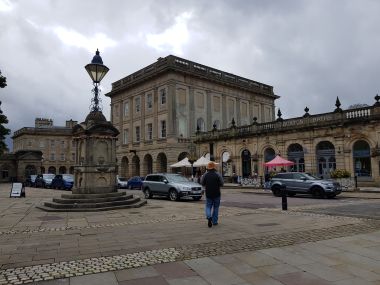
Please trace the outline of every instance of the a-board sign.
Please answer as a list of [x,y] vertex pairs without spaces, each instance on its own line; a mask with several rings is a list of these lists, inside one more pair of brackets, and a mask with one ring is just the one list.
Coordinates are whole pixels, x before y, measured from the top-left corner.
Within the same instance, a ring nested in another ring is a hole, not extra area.
[[22,183],[12,183],[12,189],[11,187],[10,197],[25,197],[25,189]]

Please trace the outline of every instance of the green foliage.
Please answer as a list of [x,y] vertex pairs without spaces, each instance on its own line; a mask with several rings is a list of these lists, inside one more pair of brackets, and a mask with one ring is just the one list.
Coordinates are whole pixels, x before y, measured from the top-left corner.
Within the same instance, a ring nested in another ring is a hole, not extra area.
[[352,175],[351,174],[348,170],[342,169],[337,169],[335,170],[330,173],[332,179],[333,178],[348,178]]
[[[4,151],[8,150],[6,143],[4,141],[6,136],[10,134],[11,130],[7,128],[3,125],[8,124],[8,120],[6,116],[5,116],[0,108],[0,155],[4,153]],[[0,88],[4,88],[7,86],[6,81],[6,77],[2,76],[1,71],[0,72]],[[1,106],[1,100],[0,102],[0,106]]]
[[0,71],[0,88],[5,88],[7,86],[6,81],[6,77],[2,76],[1,69]]

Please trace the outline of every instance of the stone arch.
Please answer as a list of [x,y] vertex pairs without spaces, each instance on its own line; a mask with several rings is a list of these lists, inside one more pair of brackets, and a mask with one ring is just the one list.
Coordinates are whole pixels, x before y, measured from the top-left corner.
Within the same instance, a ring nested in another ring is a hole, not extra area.
[[181,152],[178,156],[178,161],[180,161],[186,157],[190,156],[189,155],[189,153],[187,152]]
[[61,166],[60,168],[59,166],[59,174],[65,174],[67,170],[65,166]]
[[30,175],[36,175],[37,173],[37,169],[35,165],[27,165],[25,168],[25,177],[29,176]]
[[241,157],[242,173],[242,177],[247,177],[251,176],[252,171],[251,170],[251,152],[246,148],[241,151]]
[[303,148],[300,144],[296,143],[292,143],[294,144],[290,144],[287,149],[287,159],[294,162],[295,164],[291,167],[292,171],[303,172],[305,171],[305,167],[304,152]]
[[352,149],[354,172],[356,176],[361,177],[371,177],[372,175],[371,158],[370,146],[368,142],[364,140],[358,140],[354,142]]
[[330,178],[330,172],[336,169],[335,149],[334,145],[330,141],[324,140],[325,141],[320,141],[316,146],[316,160],[318,164],[318,175],[321,177],[326,178]]
[[136,155],[135,154],[132,158],[132,176],[140,176],[140,160],[138,156]]
[[159,153],[157,156],[157,172],[167,172],[167,158],[165,154],[163,153]]
[[48,173],[52,174],[56,174],[56,167],[52,166],[51,165],[48,169]]
[[125,155],[123,158],[122,156],[121,163],[121,169],[119,175],[122,177],[129,177],[129,161],[127,157]]
[[153,160],[151,155],[150,154],[146,154],[144,157],[143,162],[143,176],[147,176],[145,175],[149,174],[153,173]]

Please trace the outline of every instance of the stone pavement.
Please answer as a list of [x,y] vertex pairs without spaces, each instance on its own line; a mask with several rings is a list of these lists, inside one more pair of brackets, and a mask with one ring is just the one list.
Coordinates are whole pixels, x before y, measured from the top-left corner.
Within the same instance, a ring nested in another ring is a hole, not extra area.
[[0,192],[0,284],[104,284],[237,284],[380,284],[380,222],[376,220],[330,215],[304,211],[314,206],[295,208],[287,212],[276,209],[245,209],[221,206],[220,225],[209,229],[203,216],[203,201],[197,202],[191,201],[171,202],[164,199],[151,199],[144,208],[92,213],[48,213],[35,209],[36,205],[64,192],[56,190],[27,188],[26,198],[9,198],[10,184],[1,184]]

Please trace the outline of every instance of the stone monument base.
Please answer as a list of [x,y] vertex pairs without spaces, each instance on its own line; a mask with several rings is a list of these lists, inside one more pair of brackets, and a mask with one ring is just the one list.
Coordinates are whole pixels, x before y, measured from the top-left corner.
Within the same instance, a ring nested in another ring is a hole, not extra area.
[[46,202],[42,205],[36,207],[40,209],[49,212],[78,212],[101,211],[120,209],[141,207],[148,202],[144,199],[130,195],[126,195],[126,192],[111,192],[113,193],[90,194],[62,194],[60,198],[53,198],[53,202]]

